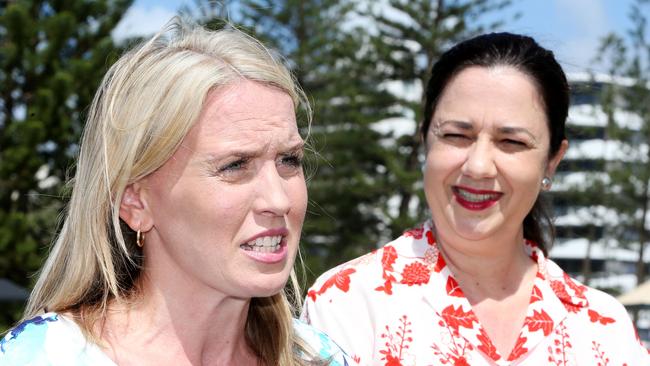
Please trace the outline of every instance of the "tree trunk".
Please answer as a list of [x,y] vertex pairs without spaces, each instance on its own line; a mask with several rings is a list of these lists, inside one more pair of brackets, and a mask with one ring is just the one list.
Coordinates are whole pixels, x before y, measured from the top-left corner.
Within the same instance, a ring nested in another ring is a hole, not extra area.
[[589,234],[587,238],[587,249],[585,254],[585,258],[583,260],[582,265],[583,283],[588,286],[590,281],[591,273],[591,252],[592,246],[596,236],[596,226],[592,225],[590,228]]
[[637,285],[640,285],[645,279],[645,270],[644,253],[647,235],[647,230],[645,224],[647,216],[649,192],[647,191],[650,185],[646,180],[646,186],[644,190],[644,195],[642,198],[643,205],[642,210],[642,216],[639,225],[639,254],[637,264]]

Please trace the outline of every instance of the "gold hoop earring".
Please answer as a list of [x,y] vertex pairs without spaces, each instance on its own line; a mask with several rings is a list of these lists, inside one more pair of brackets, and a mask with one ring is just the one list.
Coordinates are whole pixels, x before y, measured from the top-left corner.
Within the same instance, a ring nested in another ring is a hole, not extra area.
[[547,191],[551,188],[552,184],[552,179],[548,177],[544,177],[542,180],[541,184],[542,190]]
[[142,248],[144,244],[145,238],[145,234],[138,230],[136,236],[136,243],[138,247]]

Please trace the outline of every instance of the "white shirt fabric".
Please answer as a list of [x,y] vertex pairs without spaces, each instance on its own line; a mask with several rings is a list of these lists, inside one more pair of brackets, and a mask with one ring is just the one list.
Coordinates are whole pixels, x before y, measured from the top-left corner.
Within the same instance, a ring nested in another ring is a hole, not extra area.
[[570,278],[553,262],[545,258],[541,250],[528,240],[523,244],[538,268],[524,324],[514,348],[509,355],[501,355],[490,340],[437,248],[431,222],[426,222],[422,228],[412,230],[380,249],[332,269],[321,276],[309,290],[302,316],[305,321],[326,333],[362,365],[470,365],[474,366],[531,365],[609,365],[650,366],[650,356],[639,340],[629,316],[624,307],[608,294],[585,286]]

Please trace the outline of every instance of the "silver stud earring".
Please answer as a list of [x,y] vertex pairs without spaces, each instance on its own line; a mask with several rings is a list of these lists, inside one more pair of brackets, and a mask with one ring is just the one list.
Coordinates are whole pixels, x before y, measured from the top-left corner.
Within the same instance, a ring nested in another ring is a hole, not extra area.
[[542,190],[546,191],[550,190],[551,187],[553,182],[552,183],[552,179],[548,177],[544,177],[541,182],[541,186]]

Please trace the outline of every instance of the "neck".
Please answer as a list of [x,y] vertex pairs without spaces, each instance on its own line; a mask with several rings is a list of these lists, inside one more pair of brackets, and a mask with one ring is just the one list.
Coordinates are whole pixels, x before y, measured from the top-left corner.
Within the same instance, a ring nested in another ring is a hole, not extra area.
[[158,272],[153,270],[144,269],[142,278],[139,284],[140,290],[135,301],[125,304],[112,304],[102,336],[111,346],[113,360],[131,359],[134,352],[139,358],[136,363],[150,363],[160,356],[160,352],[142,352],[142,350],[165,350],[164,357],[167,361],[177,365],[189,364],[193,365],[210,364],[218,365],[237,364],[254,364],[256,360],[245,340],[245,326],[250,300],[230,297],[215,293],[214,289],[199,288],[194,283],[171,271]]
[[437,235],[437,241],[439,249],[451,271],[460,284],[470,302],[486,298],[501,299],[512,294],[517,290],[527,277],[534,276],[536,271],[536,266],[525,251],[523,243],[523,233],[519,232],[514,235],[501,235],[497,237],[479,241],[466,240],[462,238],[441,235]]

